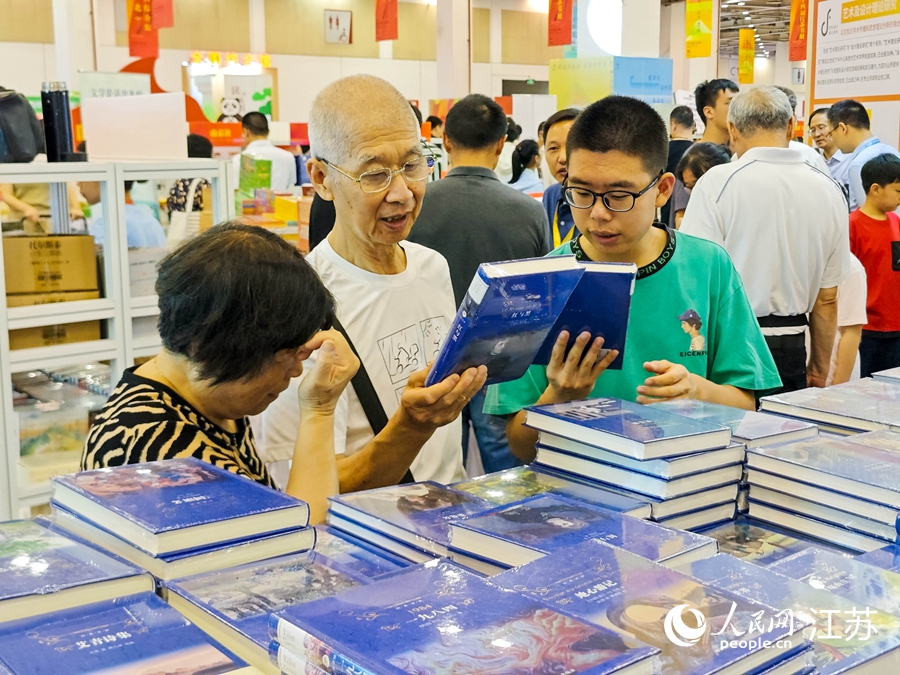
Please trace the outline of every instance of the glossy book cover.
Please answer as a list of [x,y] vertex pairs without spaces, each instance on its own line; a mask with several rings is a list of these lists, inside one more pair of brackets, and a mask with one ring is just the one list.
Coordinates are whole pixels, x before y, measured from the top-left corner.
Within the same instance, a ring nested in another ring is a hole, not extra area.
[[[288,509],[307,508],[305,503],[288,495],[194,458],[180,458],[83,472],[52,478],[54,482],[139,525],[150,533],[160,533],[258,514]],[[294,527],[292,522],[283,529]]]
[[[330,498],[334,512],[355,520],[354,511],[365,514],[375,519],[386,522],[426,540],[423,544],[427,545],[428,540],[446,546],[449,542],[449,522],[492,508],[492,504],[470,494],[451,489],[433,482],[420,482],[340,495]],[[337,507],[347,507],[345,511]]]
[[[763,410],[767,410],[767,403],[774,403],[796,408],[801,411],[805,409],[827,413],[848,419],[847,426],[853,427],[852,418],[878,424],[900,426],[900,385],[869,379],[865,379],[825,388],[810,388],[772,396],[763,397],[761,401]],[[798,412],[797,416],[804,416]]]
[[812,423],[711,403],[690,399],[675,399],[653,404],[668,412],[708,421],[731,429],[733,437],[742,441],[757,441],[768,437],[808,430],[811,436],[818,435],[818,428]]
[[[734,631],[746,633],[753,620],[753,615],[761,611],[771,615],[773,610],[765,604],[746,600],[739,595],[696,580],[687,575],[599,542],[586,542],[492,577],[490,582],[525,594],[553,608],[559,609],[618,633],[625,641],[638,640],[661,649],[661,675],[697,675],[716,672],[728,665],[741,661],[756,650],[748,650],[747,645],[731,647],[729,643],[737,635]],[[685,646],[676,645],[666,634],[667,616],[680,607],[685,619],[695,610],[703,615],[707,631],[693,638],[696,642]],[[803,622],[799,619],[793,632],[788,626],[757,631],[756,638],[777,641],[803,629]]]
[[215,675],[239,670],[247,666],[207,636],[154,594],[148,593],[19,621],[0,624],[0,662],[17,675],[155,675],[164,673],[182,675]]
[[611,398],[598,398],[571,402],[527,407],[529,415],[541,415],[559,419],[591,430],[609,434],[645,444],[651,444],[655,441],[721,432],[726,428],[722,425],[690,418],[672,413],[655,406],[645,406],[634,402]]
[[768,569],[739,560],[727,554],[720,554],[711,558],[694,562],[681,568],[686,573],[706,583],[777,609],[783,616],[795,620],[801,616],[814,622],[805,632],[805,637],[813,642],[813,651],[809,662],[823,675],[832,675],[845,672],[879,657],[886,659],[878,663],[882,673],[897,672],[900,667],[900,617],[878,610],[868,614],[855,602],[782,575]]
[[18,597],[54,593],[71,587],[129,577],[144,573],[140,569],[117,558],[110,557],[97,549],[30,520],[0,522],[0,602]]
[[874,608],[900,617],[900,574],[852,558],[848,558],[822,549],[812,548],[783,559],[769,568],[778,573],[803,582],[815,588],[822,589],[853,601],[864,607]]
[[859,555],[854,558],[857,562],[875,566],[896,573],[900,574],[900,544],[891,544],[882,548]]
[[469,493],[496,505],[506,505],[533,496],[547,493],[560,494],[595,503],[607,509],[621,513],[627,513],[640,510],[647,505],[649,501],[632,498],[606,489],[598,485],[594,485],[530,466],[521,466],[460,482],[450,486],[457,490]]
[[316,526],[316,537],[315,552],[333,561],[354,574],[372,579],[409,567],[412,563],[381,548],[367,543],[351,535],[327,526]]
[[[282,644],[317,666],[327,661],[335,675],[350,673],[352,665],[377,673],[406,673],[412,675],[443,675],[447,673],[476,673],[486,675],[610,674],[658,655],[658,650],[634,640],[628,641],[610,629],[586,623],[565,612],[547,608],[543,603],[492,585],[473,574],[446,561],[436,561],[334,597],[281,612],[273,616],[274,637]],[[347,668],[334,668],[335,663],[347,663]],[[299,644],[288,644],[291,639],[303,639]]]
[[[517,273],[516,267],[525,270],[516,263],[532,263],[537,261],[515,261],[494,264],[484,263],[480,265],[449,329],[448,333],[427,377],[426,387],[439,382],[454,373],[460,373],[468,368],[486,365],[488,370],[487,384],[517,379],[524,374],[562,311],[584,272],[572,256],[563,256],[558,259],[538,259],[554,271]],[[489,277],[492,268],[509,270]]]
[[649,560],[662,561],[695,548],[714,545],[712,540],[705,536],[668,528],[658,524],[622,515],[585,502],[557,495],[539,495],[511,505],[502,506],[485,513],[454,523],[454,527],[485,534],[497,539],[509,541],[543,553],[551,553],[593,538],[624,549]]

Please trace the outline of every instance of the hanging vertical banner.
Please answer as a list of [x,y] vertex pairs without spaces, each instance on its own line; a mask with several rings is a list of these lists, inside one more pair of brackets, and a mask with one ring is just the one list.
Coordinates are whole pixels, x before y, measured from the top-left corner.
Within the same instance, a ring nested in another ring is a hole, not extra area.
[[807,56],[807,40],[808,12],[809,0],[792,0],[791,6],[789,42],[789,61],[796,61],[806,60]]
[[685,11],[685,28],[686,32],[685,53],[686,58],[703,58],[712,56],[712,48],[713,6],[711,0],[687,0]]
[[398,39],[398,0],[376,0],[376,41],[385,41]]
[[573,40],[572,28],[573,24],[572,9],[572,0],[549,0],[548,27],[548,46],[564,46],[572,44]]
[[754,62],[756,49],[755,44],[755,30],[751,29],[740,29],[739,34],[738,75],[739,84],[752,84],[754,80]]
[[155,58],[159,56],[159,48],[158,31],[153,24],[153,6],[151,0],[128,0],[128,13],[129,25],[128,32],[129,56],[143,58]]
[[174,19],[173,0],[152,0],[152,16],[154,28],[158,29],[172,27],[174,26]]

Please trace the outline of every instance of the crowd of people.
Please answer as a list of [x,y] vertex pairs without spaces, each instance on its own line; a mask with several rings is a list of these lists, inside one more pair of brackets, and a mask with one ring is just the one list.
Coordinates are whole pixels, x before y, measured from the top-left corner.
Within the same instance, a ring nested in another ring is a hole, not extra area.
[[[451,168],[441,180],[431,181],[436,159],[420,137],[420,122],[401,93],[380,78],[354,75],[325,86],[311,106],[307,172],[319,199],[333,207],[333,230],[305,257],[270,233],[232,221],[185,242],[162,262],[158,287],[163,351],[154,359],[127,372],[94,425],[84,451],[83,469],[192,454],[307,500],[320,521],[329,495],[422,479],[448,483],[464,477],[464,451],[473,431],[485,470],[494,471],[534,459],[536,432],[523,425],[525,406],[609,395],[648,404],[671,398],[691,398],[754,410],[761,395],[848,380],[860,353],[863,376],[900,363],[900,219],[900,157],[871,134],[865,108],[851,100],[812,113],[810,135],[821,153],[793,141],[796,119],[789,92],[770,86],[743,91],[726,79],[698,86],[695,100],[704,131],[696,144],[693,110],[676,107],[667,126],[653,107],[631,97],[611,96],[582,109],[561,109],[542,124],[536,140],[509,142],[518,130],[491,98],[474,94],[457,101],[443,120],[430,120]],[[600,337],[559,335],[548,366],[532,365],[521,379],[485,387],[487,372],[483,364],[426,387],[427,374],[479,263],[545,255],[572,255],[583,261],[634,263],[637,269],[622,370],[606,370],[619,353],[605,350]],[[513,172],[505,179],[497,172],[506,155]],[[530,191],[552,177],[539,202]],[[247,418],[259,414],[254,434]]]

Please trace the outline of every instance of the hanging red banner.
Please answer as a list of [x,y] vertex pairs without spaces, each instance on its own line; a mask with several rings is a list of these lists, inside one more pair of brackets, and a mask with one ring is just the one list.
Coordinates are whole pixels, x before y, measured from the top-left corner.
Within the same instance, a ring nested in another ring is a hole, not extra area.
[[385,41],[398,39],[398,0],[376,0],[376,41]]
[[173,0],[152,0],[152,15],[154,28],[158,29],[172,27],[174,26],[174,19]]
[[128,9],[129,27],[128,31],[129,55],[133,57],[144,58],[157,58],[159,54],[158,30],[153,25],[153,3],[149,0],[128,0]]
[[799,61],[806,60],[807,54],[808,4],[808,0],[792,0],[790,17],[789,58],[790,61]]
[[573,0],[549,0],[548,27],[548,46],[564,46],[572,44],[572,10]]

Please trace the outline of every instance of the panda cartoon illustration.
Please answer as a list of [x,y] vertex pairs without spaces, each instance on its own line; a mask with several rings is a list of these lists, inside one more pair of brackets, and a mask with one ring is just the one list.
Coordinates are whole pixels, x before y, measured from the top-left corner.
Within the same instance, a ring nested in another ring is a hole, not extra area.
[[223,98],[221,102],[221,113],[217,121],[229,123],[240,123],[242,119],[241,113],[243,108],[242,101],[238,98]]

